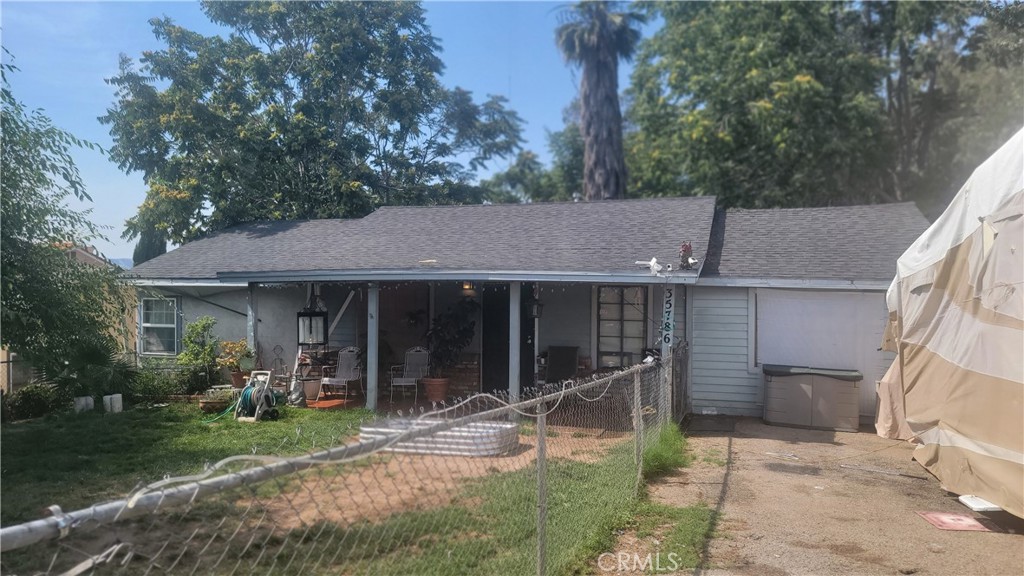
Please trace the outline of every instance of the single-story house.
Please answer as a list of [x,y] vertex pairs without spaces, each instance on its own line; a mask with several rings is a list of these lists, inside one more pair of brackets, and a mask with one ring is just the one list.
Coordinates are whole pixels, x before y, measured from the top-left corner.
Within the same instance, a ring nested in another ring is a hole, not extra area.
[[[325,308],[329,349],[354,345],[366,351],[367,405],[374,408],[389,365],[401,362],[404,349],[421,344],[431,317],[467,295],[480,302],[476,335],[453,376],[453,394],[503,390],[513,395],[545,376],[539,357],[552,349],[575,350],[581,370],[636,364],[646,348],[660,348],[663,357],[687,345],[691,355],[677,395],[694,411],[756,415],[763,407],[758,366],[763,362],[868,369],[871,387],[889,361],[877,351],[885,321],[884,291],[895,270],[895,259],[928,224],[912,204],[788,210],[717,210],[712,196],[577,203],[411,207],[385,207],[361,219],[268,222],[239,225],[186,244],[131,270],[141,291],[139,354],[168,356],[177,353],[183,324],[205,314],[218,318],[217,333],[222,339],[248,338],[264,367],[290,370],[298,349],[297,316],[303,309]],[[801,317],[798,326],[783,322],[791,313]],[[825,336],[837,344],[822,348]],[[865,400],[866,416],[875,408]]]

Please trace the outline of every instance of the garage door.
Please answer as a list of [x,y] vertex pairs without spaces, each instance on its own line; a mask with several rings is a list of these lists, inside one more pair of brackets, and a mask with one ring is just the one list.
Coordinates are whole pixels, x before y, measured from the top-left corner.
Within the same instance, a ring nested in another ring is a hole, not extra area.
[[892,354],[879,351],[887,314],[883,293],[843,292],[824,292],[792,290],[756,289],[756,329],[755,352],[758,366],[765,364],[776,364],[858,370],[864,374],[864,381],[861,386],[860,411],[862,415],[873,415],[875,408],[875,381],[881,378],[893,358]]

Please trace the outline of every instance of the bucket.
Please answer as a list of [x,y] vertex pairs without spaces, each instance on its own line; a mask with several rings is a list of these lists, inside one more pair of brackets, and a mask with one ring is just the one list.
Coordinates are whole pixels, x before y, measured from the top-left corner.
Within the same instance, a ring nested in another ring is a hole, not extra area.
[[94,398],[90,396],[84,396],[82,397],[75,397],[73,400],[75,413],[79,413],[94,410]]
[[104,411],[108,413],[117,413],[122,412],[123,409],[122,394],[106,395],[103,398]]

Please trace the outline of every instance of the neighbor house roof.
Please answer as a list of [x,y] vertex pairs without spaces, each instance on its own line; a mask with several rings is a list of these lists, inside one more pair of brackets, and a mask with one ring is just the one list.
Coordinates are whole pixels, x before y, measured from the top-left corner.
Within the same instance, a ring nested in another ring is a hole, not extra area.
[[891,281],[896,271],[896,260],[930,224],[912,202],[857,206],[756,210],[734,209],[717,211],[711,245],[701,278],[815,279],[820,280],[866,280]]
[[[285,279],[345,279],[376,274],[385,280],[392,271],[427,278],[451,272],[474,280],[473,273],[504,274],[562,274],[568,277],[595,275],[650,275],[634,262],[658,257],[659,262],[677,264],[680,243],[691,242],[695,256],[702,259],[708,248],[715,203],[714,197],[689,197],[574,203],[555,203],[413,207],[384,207],[362,219],[293,221],[244,224],[195,240],[132,269],[133,274],[143,279],[278,281]],[[697,275],[695,271],[676,272],[678,278]]]

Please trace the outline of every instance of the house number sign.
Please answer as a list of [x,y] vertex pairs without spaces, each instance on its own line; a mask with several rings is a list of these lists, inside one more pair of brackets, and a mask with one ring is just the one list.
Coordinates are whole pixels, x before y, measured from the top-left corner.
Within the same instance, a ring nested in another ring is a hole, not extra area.
[[662,322],[662,344],[671,346],[674,320],[674,288],[666,286],[664,294],[664,304]]

